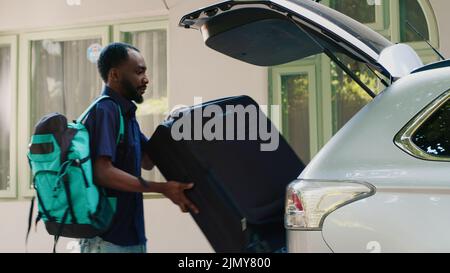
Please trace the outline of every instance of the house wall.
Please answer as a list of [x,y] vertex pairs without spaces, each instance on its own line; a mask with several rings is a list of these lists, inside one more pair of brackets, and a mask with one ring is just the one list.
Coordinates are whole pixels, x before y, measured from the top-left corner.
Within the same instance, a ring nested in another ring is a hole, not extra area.
[[448,26],[450,22],[450,18],[446,15],[450,9],[450,1],[442,0],[430,0],[437,22],[439,31],[440,46],[439,48],[440,50],[446,58],[450,58],[450,34],[448,30]]

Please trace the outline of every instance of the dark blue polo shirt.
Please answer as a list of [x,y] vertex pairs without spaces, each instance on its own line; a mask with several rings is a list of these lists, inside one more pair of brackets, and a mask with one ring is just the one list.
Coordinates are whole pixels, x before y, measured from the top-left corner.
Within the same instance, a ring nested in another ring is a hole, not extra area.
[[[112,97],[112,100],[103,100],[93,109],[86,120],[85,125],[90,135],[90,150],[93,163],[97,157],[104,156],[111,158],[114,166],[136,177],[141,176],[141,148],[147,139],[141,132],[135,114],[137,108],[134,103],[126,99],[108,87],[106,87],[102,94]],[[105,240],[114,244],[122,246],[132,246],[146,243],[143,209],[143,197],[142,193],[132,193],[119,191],[110,189],[105,189],[108,195],[117,198],[117,210],[112,225],[108,231],[100,237]],[[121,144],[117,145],[117,139],[119,132],[120,125],[118,105],[120,105],[125,121],[125,135]]]

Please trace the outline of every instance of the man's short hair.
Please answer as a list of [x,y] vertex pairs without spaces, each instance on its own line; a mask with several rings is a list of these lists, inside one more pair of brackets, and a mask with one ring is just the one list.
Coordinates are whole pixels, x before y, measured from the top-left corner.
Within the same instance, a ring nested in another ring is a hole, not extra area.
[[97,62],[97,66],[101,77],[105,83],[108,81],[108,75],[110,70],[118,66],[124,62],[129,59],[128,49],[135,50],[135,51],[140,52],[137,48],[131,45],[124,43],[111,43],[102,50],[100,54],[99,58]]

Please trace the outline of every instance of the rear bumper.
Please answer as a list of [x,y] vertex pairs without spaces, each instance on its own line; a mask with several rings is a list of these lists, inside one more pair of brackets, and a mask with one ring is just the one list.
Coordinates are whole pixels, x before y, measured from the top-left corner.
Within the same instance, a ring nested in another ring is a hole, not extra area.
[[287,230],[287,245],[289,253],[332,253],[332,251],[327,245],[324,240],[322,236],[322,231],[311,231],[291,230]]

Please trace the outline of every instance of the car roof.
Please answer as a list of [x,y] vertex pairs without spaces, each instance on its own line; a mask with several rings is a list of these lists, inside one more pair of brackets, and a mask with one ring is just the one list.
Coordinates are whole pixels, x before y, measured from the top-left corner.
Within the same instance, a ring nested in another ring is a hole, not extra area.
[[417,69],[411,72],[411,74],[422,72],[424,71],[437,69],[441,68],[450,67],[450,59],[446,60],[440,61],[425,65],[424,66]]

